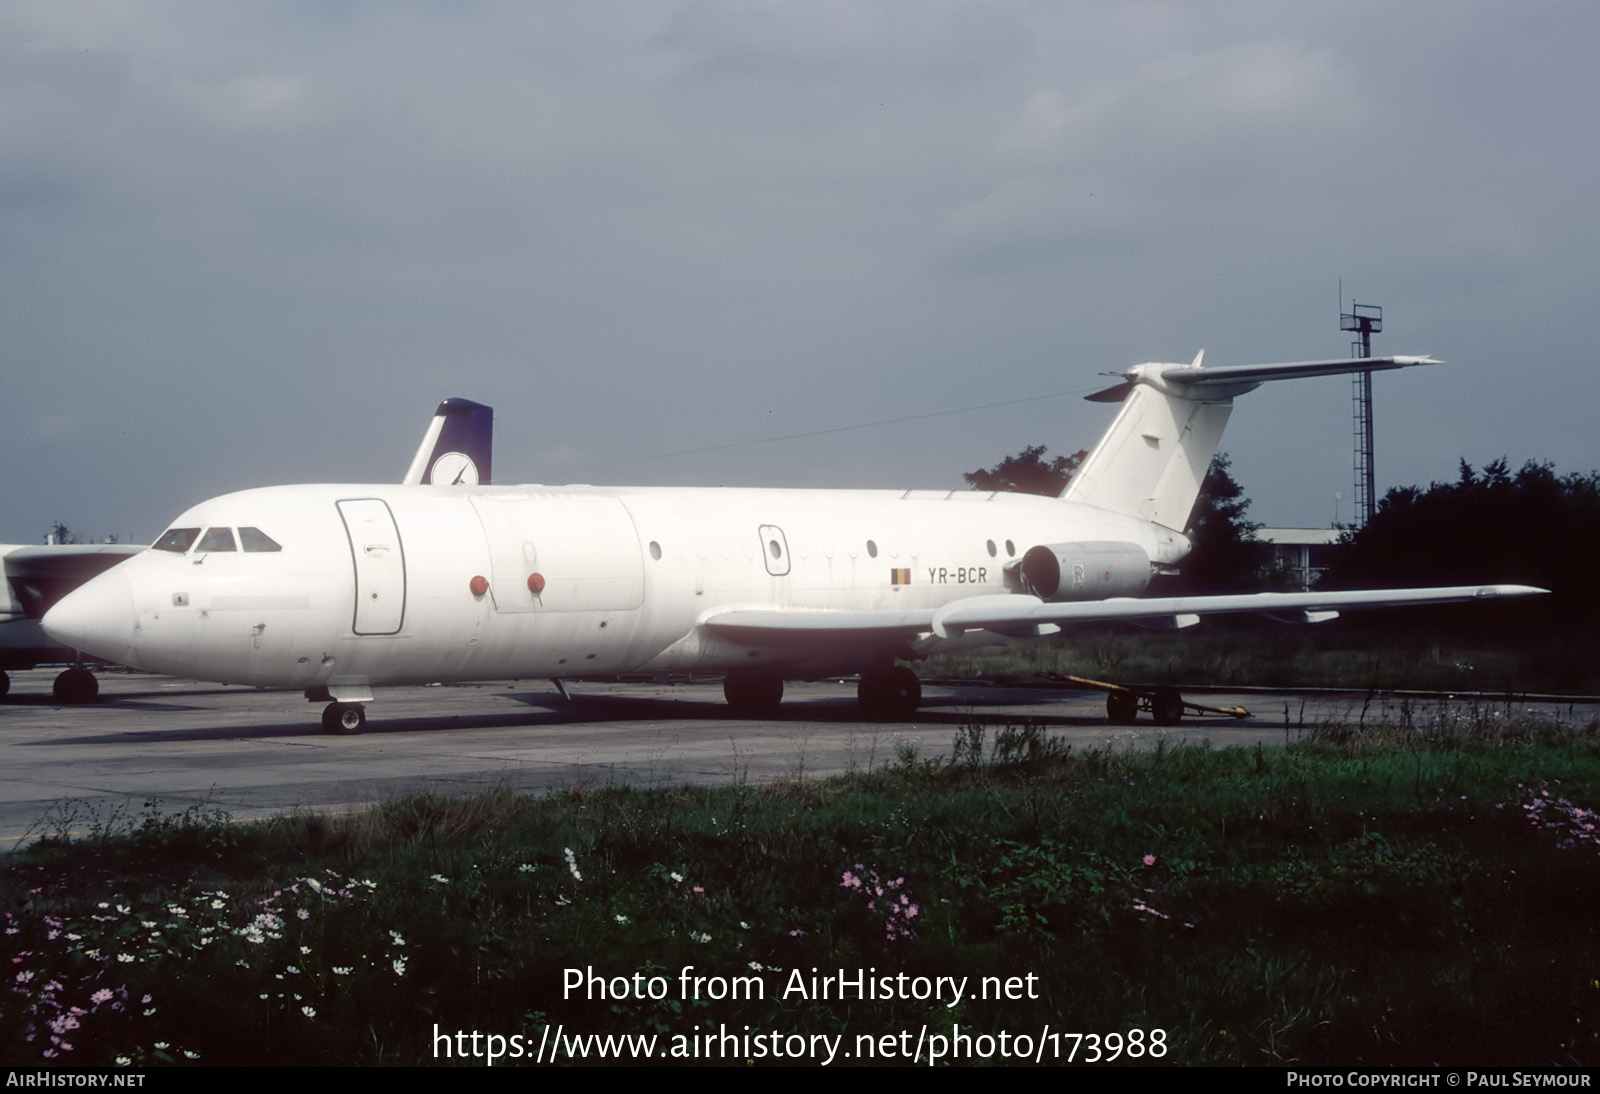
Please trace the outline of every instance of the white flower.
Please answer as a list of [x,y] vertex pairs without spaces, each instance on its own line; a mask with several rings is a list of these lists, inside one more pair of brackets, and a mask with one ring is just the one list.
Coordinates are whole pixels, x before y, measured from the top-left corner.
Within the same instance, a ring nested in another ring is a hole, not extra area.
[[440,884],[449,884],[451,880],[438,873],[431,875],[431,880],[432,880]]
[[308,1018],[315,1017],[316,1013],[315,1008],[309,1005],[306,1005],[301,1008],[303,1014]]
[[583,880],[576,863],[575,855],[570,847],[564,850],[564,854],[570,871],[575,880],[580,882]]
[[615,916],[615,921],[620,925],[626,925],[630,922],[629,917],[619,914]]

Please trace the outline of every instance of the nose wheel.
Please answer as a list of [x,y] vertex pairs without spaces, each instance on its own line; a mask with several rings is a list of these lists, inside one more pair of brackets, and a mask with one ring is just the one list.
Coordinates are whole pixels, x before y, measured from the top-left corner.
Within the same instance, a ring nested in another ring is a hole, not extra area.
[[357,734],[364,728],[366,717],[362,704],[333,702],[323,710],[321,720],[324,730],[331,734]]
[[54,698],[62,704],[71,705],[92,703],[98,701],[99,687],[97,679],[92,672],[79,664],[62,671],[54,680],[52,690]]

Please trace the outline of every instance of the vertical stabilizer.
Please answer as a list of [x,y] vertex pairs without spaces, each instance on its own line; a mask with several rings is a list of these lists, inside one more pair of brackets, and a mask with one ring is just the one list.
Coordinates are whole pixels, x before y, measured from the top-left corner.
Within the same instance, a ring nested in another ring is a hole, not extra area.
[[1204,368],[1201,354],[1190,364],[1142,364],[1125,372],[1121,383],[1087,397],[1092,401],[1124,403],[1108,431],[1075,474],[1061,497],[1184,531],[1232,409],[1233,399],[1270,380],[1386,370],[1440,362],[1428,357],[1389,357]]
[[491,483],[493,408],[464,399],[451,398],[441,403],[403,480],[403,484],[484,485]]

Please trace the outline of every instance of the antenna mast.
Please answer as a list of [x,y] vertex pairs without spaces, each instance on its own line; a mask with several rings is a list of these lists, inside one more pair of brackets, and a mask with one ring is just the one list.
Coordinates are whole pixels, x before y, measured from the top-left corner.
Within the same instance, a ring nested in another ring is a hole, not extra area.
[[[1358,528],[1370,520],[1375,509],[1375,482],[1372,404],[1372,372],[1364,371],[1353,374],[1354,448],[1355,497],[1354,502],[1355,522]],[[1352,355],[1359,359],[1371,358],[1371,335],[1382,331],[1382,308],[1377,306],[1356,304],[1352,298],[1352,311],[1341,315],[1341,330],[1358,334],[1359,338],[1351,343]]]

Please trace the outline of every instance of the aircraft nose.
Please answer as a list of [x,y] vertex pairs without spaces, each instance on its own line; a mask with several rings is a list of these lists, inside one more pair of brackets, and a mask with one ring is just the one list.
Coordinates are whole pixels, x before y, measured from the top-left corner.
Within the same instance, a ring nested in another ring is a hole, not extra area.
[[135,618],[132,582],[114,567],[74,590],[47,611],[40,622],[49,638],[67,647],[92,654],[105,660],[125,663]]

